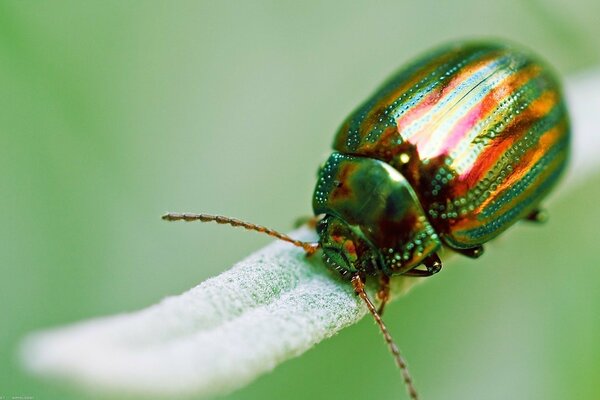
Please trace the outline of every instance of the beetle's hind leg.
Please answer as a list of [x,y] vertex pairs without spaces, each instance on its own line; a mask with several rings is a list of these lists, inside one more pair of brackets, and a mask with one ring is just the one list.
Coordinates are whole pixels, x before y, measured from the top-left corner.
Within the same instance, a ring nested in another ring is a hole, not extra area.
[[481,245],[475,247],[466,249],[453,249],[454,251],[467,257],[476,259],[477,258],[481,257],[484,253],[484,247]]
[[524,220],[537,223],[543,223],[547,221],[549,217],[548,212],[544,209],[540,208],[536,208],[536,209],[526,216]]
[[382,316],[386,305],[389,300],[390,287],[389,282],[390,284],[390,276],[383,274],[381,274],[379,282],[379,289],[377,293],[377,297],[380,302],[379,308],[378,309],[378,313]]

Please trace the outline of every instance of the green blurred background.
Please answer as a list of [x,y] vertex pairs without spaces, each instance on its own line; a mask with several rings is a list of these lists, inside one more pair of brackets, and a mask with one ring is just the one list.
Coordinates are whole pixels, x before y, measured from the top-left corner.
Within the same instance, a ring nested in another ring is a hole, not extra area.
[[[316,169],[327,153],[340,121],[392,71],[421,51],[451,39],[467,37],[506,37],[538,51],[565,76],[600,63],[600,1],[479,1],[370,2],[156,2],[4,1],[0,3],[0,165],[2,223],[0,227],[0,397],[27,395],[39,399],[79,399],[91,396],[77,389],[32,377],[20,369],[16,355],[17,344],[26,332],[91,317],[139,309],[183,291],[228,268],[232,263],[269,242],[267,238],[221,227],[162,223],[158,217],[166,210],[201,211],[226,214],[288,230],[296,217],[309,214]],[[490,246],[486,255],[476,262],[461,260],[387,309],[386,319],[405,353],[424,399],[600,399],[600,302],[597,233],[600,174],[586,184],[555,199],[550,208],[551,220],[544,228],[521,224]],[[226,398],[234,399],[303,398],[404,398],[404,389],[373,321],[366,319]]]

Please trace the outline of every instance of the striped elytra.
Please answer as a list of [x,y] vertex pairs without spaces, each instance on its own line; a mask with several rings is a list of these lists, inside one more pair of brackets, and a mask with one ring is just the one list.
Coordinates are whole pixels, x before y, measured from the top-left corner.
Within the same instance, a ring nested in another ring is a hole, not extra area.
[[[321,172],[313,203],[316,212],[347,221],[350,230],[381,250],[380,267],[387,274],[406,273],[420,264],[443,244],[455,249],[476,249],[518,221],[534,213],[565,167],[569,150],[569,120],[560,87],[551,70],[541,61],[527,52],[509,45],[492,43],[458,43],[441,48],[418,59],[392,76],[366,101],[345,119],[334,140],[334,153]],[[354,176],[362,169],[349,160],[372,159],[384,163],[396,172],[408,183],[422,210],[406,212],[390,198],[380,198],[387,185],[397,185],[397,179],[391,178],[375,187]],[[348,212],[351,207],[361,207],[356,201],[370,197],[377,198],[378,209],[363,208]],[[329,264],[339,270],[348,267],[330,258]],[[412,253],[406,253],[406,240],[412,240]],[[421,237],[426,246],[419,246],[414,243],[416,237]],[[340,157],[346,157],[345,164],[339,162]],[[390,219],[401,223],[390,224]],[[399,258],[394,266],[389,263]]]

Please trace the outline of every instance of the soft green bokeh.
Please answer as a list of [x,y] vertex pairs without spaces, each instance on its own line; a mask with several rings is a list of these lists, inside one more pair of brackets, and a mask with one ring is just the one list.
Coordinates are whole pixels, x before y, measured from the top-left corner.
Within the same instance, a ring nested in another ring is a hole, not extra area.
[[[345,115],[392,71],[418,52],[448,40],[464,37],[506,37],[538,51],[565,75],[600,63],[600,4],[597,0],[480,2],[463,0],[450,3],[429,0],[406,2],[396,0],[376,2],[119,2],[0,2],[0,167],[2,223],[0,227],[0,396],[30,395],[38,399],[78,399],[90,396],[72,388],[34,378],[19,369],[15,351],[25,333],[90,317],[143,308],[170,294],[176,294],[225,269],[269,239],[220,227],[161,223],[159,216],[166,210],[206,211],[236,216],[286,230],[297,216],[309,214],[316,169],[328,151],[335,130]],[[598,235],[600,175],[551,205],[551,222],[542,228],[521,224],[491,246],[483,259],[448,269],[388,308],[386,318],[408,360],[425,399],[590,399],[600,397],[600,348]],[[230,399],[398,398],[405,389],[372,321],[365,320],[236,393]]]

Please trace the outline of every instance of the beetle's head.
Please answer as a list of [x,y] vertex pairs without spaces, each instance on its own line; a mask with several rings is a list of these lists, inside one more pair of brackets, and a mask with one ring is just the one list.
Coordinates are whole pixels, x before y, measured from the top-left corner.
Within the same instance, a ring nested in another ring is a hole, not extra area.
[[379,253],[376,248],[364,236],[358,227],[353,227],[349,225],[340,218],[332,215],[326,215],[317,226],[317,231],[319,235],[319,244],[322,249],[324,263],[330,268],[337,271],[345,278],[349,279],[357,273],[373,275],[381,270]]

